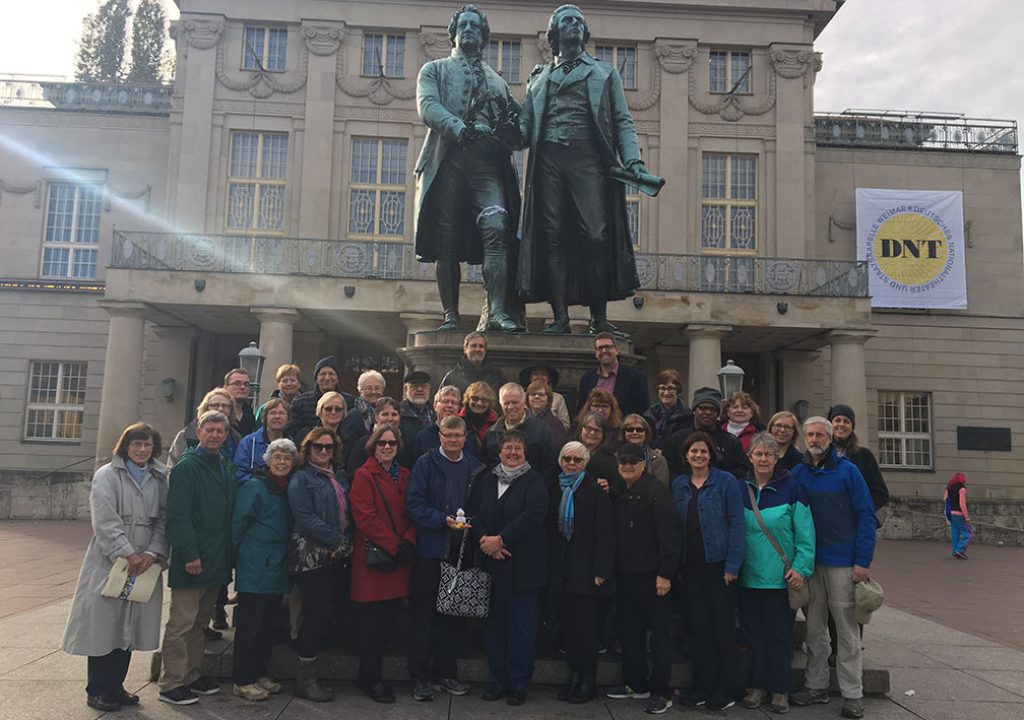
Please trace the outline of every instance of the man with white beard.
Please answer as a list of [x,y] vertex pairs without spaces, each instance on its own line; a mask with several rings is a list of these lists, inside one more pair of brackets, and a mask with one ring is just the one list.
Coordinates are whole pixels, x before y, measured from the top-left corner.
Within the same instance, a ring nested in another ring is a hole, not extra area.
[[400,430],[404,448],[411,449],[419,432],[434,425],[437,419],[436,414],[430,403],[431,395],[431,377],[426,371],[418,370],[410,372],[405,376],[403,386],[403,399],[399,405],[400,421]]
[[838,456],[832,445],[832,425],[826,418],[815,416],[804,421],[803,431],[807,454],[791,473],[807,492],[816,532],[815,569],[810,581],[811,601],[805,609],[808,657],[804,688],[791,695],[792,704],[800,706],[829,702],[829,675],[828,658],[831,651],[827,619],[830,611],[835,620],[838,638],[836,669],[843,700],[841,717],[854,719],[863,717],[862,656],[860,637],[855,615],[855,583],[867,580],[875,546],[875,524],[874,507],[866,484],[856,465]]

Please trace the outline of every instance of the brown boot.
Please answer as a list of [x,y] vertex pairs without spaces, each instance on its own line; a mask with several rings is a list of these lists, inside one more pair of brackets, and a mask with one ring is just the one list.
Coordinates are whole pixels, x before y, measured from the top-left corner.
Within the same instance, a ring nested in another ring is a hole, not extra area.
[[315,659],[308,659],[299,657],[296,669],[296,677],[294,695],[304,698],[314,702],[329,702],[333,697],[333,691],[329,688],[320,686],[316,676]]

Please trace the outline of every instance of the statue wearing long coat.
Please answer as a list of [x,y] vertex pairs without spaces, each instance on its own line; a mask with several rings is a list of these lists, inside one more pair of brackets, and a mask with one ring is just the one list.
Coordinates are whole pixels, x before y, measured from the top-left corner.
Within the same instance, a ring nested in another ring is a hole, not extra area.
[[[549,78],[555,67],[554,63],[537,66],[530,77],[520,121],[523,143],[530,148],[526,175],[520,245],[516,277],[516,291],[528,302],[550,301],[548,266],[535,225],[534,205],[537,188],[536,161],[543,134]],[[641,160],[635,127],[629,111],[619,74],[612,65],[588,57],[589,63],[581,64],[570,73],[565,82],[586,81],[589,107],[605,167],[629,166]],[[606,177],[595,179],[595,192],[604,192],[611,253],[611,280],[608,300],[618,300],[631,296],[639,283],[626,210],[625,185]],[[578,272],[581,263],[568,261],[568,305],[588,304],[580,295]]]

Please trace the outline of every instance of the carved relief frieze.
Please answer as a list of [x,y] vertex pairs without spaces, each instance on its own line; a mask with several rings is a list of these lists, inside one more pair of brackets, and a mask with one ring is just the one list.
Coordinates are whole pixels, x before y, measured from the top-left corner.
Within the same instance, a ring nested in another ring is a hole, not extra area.
[[769,60],[775,73],[784,78],[793,79],[805,76],[813,67],[814,53],[810,51],[785,50],[781,49],[769,52]]
[[224,45],[220,44],[217,48],[215,71],[216,76],[221,85],[232,91],[246,91],[254,97],[262,99],[269,97],[275,93],[290,94],[296,92],[305,86],[308,78],[309,50],[304,48],[297,76],[287,81],[283,74],[270,72],[265,70],[245,71],[249,76],[243,79],[239,80],[230,77],[225,68],[225,52]]
[[763,139],[776,137],[776,129],[774,125],[760,124],[714,123],[690,123],[688,127],[688,136],[693,137],[747,137]]
[[635,122],[635,125],[637,133],[643,135],[656,135],[660,134],[660,121],[650,121],[643,120]]
[[301,103],[293,103],[239,100],[216,99],[213,104],[213,112],[226,113],[235,113],[251,115],[255,114],[262,115],[301,118],[305,116],[305,105]]
[[367,98],[376,105],[386,105],[396,99],[407,100],[415,98],[416,94],[415,81],[408,84],[406,80],[398,82],[391,78],[382,76],[356,81],[346,75],[345,66],[345,52],[341,49],[337,54],[336,84],[339,89],[348,96],[358,98]]
[[421,31],[419,38],[421,45],[428,60],[434,60],[446,57],[451,54],[452,46],[447,29],[421,27]]
[[695,45],[684,41],[659,39],[656,40],[654,49],[655,55],[661,69],[670,74],[678,74],[688,71],[692,65],[697,55],[697,49]]
[[178,27],[184,30],[184,38],[187,45],[194,48],[202,50],[210,49],[219,44],[225,25],[224,21],[208,18],[187,17],[182,19]]
[[10,183],[0,179],[0,203],[4,193],[19,194],[26,194],[33,193],[33,208],[41,208],[41,202],[42,190],[44,185],[44,181],[37,181],[33,183],[20,184]]
[[331,56],[339,50],[344,37],[344,28],[329,26],[310,26],[302,28],[302,34],[307,51],[318,56]]
[[123,200],[131,200],[144,198],[144,210],[148,215],[151,205],[151,195],[152,189],[151,185],[147,185],[138,190],[132,191],[118,191],[114,189],[109,185],[105,185],[104,202],[104,212],[110,212],[111,208],[111,196]]
[[733,93],[729,93],[719,96],[715,95],[710,102],[700,98],[696,85],[696,73],[690,73],[688,91],[690,105],[699,112],[706,115],[717,115],[728,122],[736,122],[746,116],[759,116],[765,114],[775,107],[777,96],[776,73],[768,73],[768,90],[766,96],[761,99],[749,96],[740,96]]
[[375,108],[365,107],[346,106],[337,108],[337,116],[346,120],[364,120],[398,122],[410,123],[417,127],[421,125],[421,120],[415,110],[405,110],[397,108],[385,108],[381,107]]

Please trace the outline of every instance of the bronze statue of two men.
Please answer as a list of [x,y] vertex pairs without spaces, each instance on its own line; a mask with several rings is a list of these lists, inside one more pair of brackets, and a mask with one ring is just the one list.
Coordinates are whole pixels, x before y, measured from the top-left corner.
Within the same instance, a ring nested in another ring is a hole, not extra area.
[[[638,141],[619,75],[612,65],[596,60],[584,50],[590,35],[582,12],[576,5],[561,5],[551,16],[547,34],[554,62],[536,67],[529,79],[524,103],[520,107],[503,78],[481,59],[491,33],[484,13],[468,4],[454,14],[448,29],[453,48],[451,56],[426,63],[418,74],[417,110],[429,130],[417,164],[415,249],[420,262],[434,262],[445,319],[438,330],[456,330],[459,320],[460,262],[481,263],[487,300],[479,329],[515,332],[524,330],[523,302],[549,302],[555,316],[546,333],[569,333],[569,305],[586,305],[590,311],[590,331],[625,334],[607,320],[607,302],[628,297],[640,286],[629,230],[623,181],[651,178],[641,159]],[[522,209],[512,151],[529,147]]]

